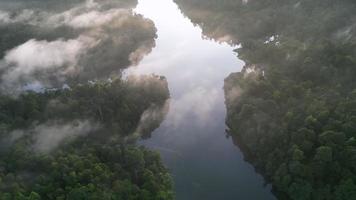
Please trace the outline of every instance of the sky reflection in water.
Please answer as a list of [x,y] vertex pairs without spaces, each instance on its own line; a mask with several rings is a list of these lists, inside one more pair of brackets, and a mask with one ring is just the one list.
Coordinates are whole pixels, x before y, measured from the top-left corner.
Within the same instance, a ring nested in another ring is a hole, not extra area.
[[233,54],[234,47],[224,43],[220,44],[214,41],[203,39],[202,32],[200,28],[193,25],[188,18],[184,17],[174,2],[170,0],[140,0],[135,12],[154,21],[158,31],[158,38],[156,42],[156,46],[151,53],[142,60],[140,64],[127,70],[127,74],[156,74],[165,76],[168,81],[172,99],[169,112],[165,120],[160,127],[153,133],[151,138],[142,142],[142,144],[160,152],[166,164],[174,176],[176,191],[178,200],[195,200],[240,199],[245,200],[274,199],[269,187],[265,188],[263,184],[263,178],[254,172],[252,166],[244,161],[241,153],[231,140],[225,137],[225,116],[226,112],[224,103],[223,84],[224,79],[232,72],[241,70],[244,63]]

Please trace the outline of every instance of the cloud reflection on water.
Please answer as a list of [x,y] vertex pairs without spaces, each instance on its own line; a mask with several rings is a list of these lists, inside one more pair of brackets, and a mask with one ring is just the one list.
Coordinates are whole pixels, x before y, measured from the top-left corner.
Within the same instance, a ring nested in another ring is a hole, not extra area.
[[142,141],[142,144],[160,152],[166,164],[172,172],[176,186],[177,199],[199,199],[210,200],[223,199],[227,200],[234,199],[271,199],[269,189],[264,187],[262,177],[254,172],[253,167],[244,161],[242,154],[232,141],[225,137],[225,117],[226,113],[223,90],[224,79],[232,72],[240,71],[244,63],[236,57],[233,51],[236,48],[223,42],[218,43],[203,36],[200,28],[193,25],[187,17],[186,19],[172,0],[140,0],[135,12],[139,13],[153,21],[158,31],[158,37],[156,41],[156,46],[149,55],[144,58],[139,65],[128,69],[126,74],[151,74],[164,75],[167,79],[172,99],[167,117],[161,125],[152,135],[150,139]]

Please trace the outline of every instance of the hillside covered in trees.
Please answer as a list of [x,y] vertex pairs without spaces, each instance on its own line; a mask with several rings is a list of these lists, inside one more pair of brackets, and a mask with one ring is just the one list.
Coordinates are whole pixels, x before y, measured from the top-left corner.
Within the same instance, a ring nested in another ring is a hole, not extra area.
[[270,0],[266,1],[248,0],[244,1],[232,0],[176,0],[182,11],[194,23],[202,28],[204,36],[219,41],[239,45],[237,49],[238,55],[246,64],[242,72],[232,74],[225,80],[225,94],[228,113],[226,122],[230,129],[230,133],[245,152],[246,159],[258,169],[273,186],[278,198],[298,200],[306,199],[329,200],[345,200],[356,199],[356,79],[356,38],[355,15],[356,5],[354,1],[346,0],[336,1],[326,0]]
[[168,109],[169,93],[166,78],[154,75],[122,78],[122,70],[137,63],[155,46],[156,30],[151,21],[133,13],[132,9],[138,2],[134,0],[87,0],[63,1],[23,0],[15,1],[5,0],[0,2],[0,200],[33,200],[56,199],[81,200],[94,199],[121,200],[168,200],[174,198],[171,177],[161,161],[159,154],[139,146],[134,142],[141,137],[149,137],[151,132],[160,125]]

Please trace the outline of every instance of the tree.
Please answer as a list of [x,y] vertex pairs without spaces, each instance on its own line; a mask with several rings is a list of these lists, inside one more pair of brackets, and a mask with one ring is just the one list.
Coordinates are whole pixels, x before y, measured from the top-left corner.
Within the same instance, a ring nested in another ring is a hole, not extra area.
[[332,148],[331,148],[327,146],[322,146],[318,148],[317,147],[316,153],[314,159],[318,161],[325,162],[331,162],[333,157],[332,156]]

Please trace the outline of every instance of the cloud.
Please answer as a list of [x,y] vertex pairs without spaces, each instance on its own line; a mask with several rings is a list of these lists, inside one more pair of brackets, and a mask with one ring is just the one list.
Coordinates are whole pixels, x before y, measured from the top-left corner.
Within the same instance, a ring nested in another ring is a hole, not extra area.
[[7,11],[0,11],[0,22],[14,23],[8,29],[4,28],[4,32],[0,34],[9,37],[13,31],[23,28],[28,32],[27,34],[11,37],[12,41],[26,41],[22,43],[13,42],[14,46],[7,45],[4,57],[0,62],[0,90],[7,93],[17,94],[23,90],[24,85],[35,83],[47,87],[60,87],[64,84],[85,82],[89,80],[104,79],[120,75],[123,68],[135,65],[146,55],[150,52],[155,45],[156,30],[152,21],[145,19],[141,16],[133,14],[132,10],[125,7],[120,3],[110,0],[97,1],[89,0],[62,11],[48,10],[41,8],[23,9],[15,12]]
[[141,116],[141,118],[138,127],[137,127],[134,135],[138,137],[148,137],[151,135],[147,135],[145,134],[150,134],[154,129],[158,128],[158,127],[165,118],[169,110],[170,100],[167,100],[164,104],[163,106],[153,105],[150,106]]
[[23,137],[25,135],[25,131],[21,130],[15,130],[8,134],[10,136],[7,138],[3,138],[1,142],[6,144],[8,146],[12,145],[15,142],[19,139]]
[[175,99],[172,99],[172,103],[170,111],[167,117],[167,120],[171,127],[178,127],[187,121],[187,117],[195,121],[193,122],[200,126],[205,126],[207,121],[208,123],[214,116],[215,110],[218,106],[221,93],[221,88],[210,88],[196,87],[191,90],[180,97]]
[[125,78],[125,79],[131,86],[135,87],[148,91],[154,90],[157,92],[161,92],[164,94],[165,94],[169,91],[168,86],[168,84],[165,78],[165,77],[152,74],[150,75],[140,75],[128,74]]
[[88,134],[93,131],[97,130],[99,126],[94,124],[89,121],[73,121],[75,122],[65,124],[54,121],[56,122],[51,122],[44,124],[39,125],[34,128],[33,132],[34,136],[33,135],[34,142],[32,146],[34,151],[40,153],[48,153],[53,150],[60,146],[63,142],[67,141],[71,141],[80,136],[84,136]]
[[61,39],[53,41],[41,41],[32,39],[21,45],[7,52],[2,63],[0,66],[0,70],[4,71],[2,78],[3,83],[2,88],[7,87],[11,88],[13,85],[17,85],[18,79],[24,79],[28,81],[33,81],[37,82],[33,76],[32,78],[32,74],[37,73],[42,73],[48,70],[52,71],[61,68],[61,72],[56,75],[58,76],[65,75],[71,71],[71,67],[75,66],[79,58],[79,56],[97,44],[96,39],[89,37],[81,36],[75,39],[65,40]]
[[11,50],[6,54],[5,59],[6,64],[13,64],[18,68],[14,71],[20,71],[27,74],[37,69],[41,69],[54,67],[58,67],[62,66],[66,64],[74,64],[76,61],[78,56],[84,48],[86,42],[82,38],[74,39],[65,41],[61,39],[59,40],[49,42],[47,41],[40,41],[32,39],[21,45]]
[[98,1],[88,0],[81,3],[77,3],[73,4],[71,8],[63,11],[60,11],[56,9],[50,9],[53,3],[49,5],[45,6],[43,2],[42,6],[37,5],[36,7],[30,6],[26,6],[30,8],[24,8],[27,2],[21,2],[20,4],[11,6],[9,7],[18,7],[18,9],[9,9],[13,11],[0,10],[0,24],[20,23],[36,25],[44,27],[55,27],[65,25],[71,26],[77,28],[83,28],[92,27],[105,24],[109,22],[113,19],[125,13],[130,12],[131,9],[122,5],[118,2],[110,0],[104,0]]
[[7,130],[2,130],[0,126],[0,134],[3,136],[0,139],[0,152],[7,149],[13,145],[16,142],[20,139],[24,137],[26,133],[24,130],[14,130],[10,132],[7,132]]
[[[75,28],[92,28],[109,24],[114,20],[116,21],[119,20],[124,21],[128,19],[132,14],[131,9],[126,8],[122,8],[118,5],[113,4],[113,1],[100,1],[100,3],[92,0],[88,0],[83,4],[81,4],[66,11],[58,13],[49,14],[45,20],[44,24],[48,26],[60,26],[64,25],[69,26]],[[111,9],[106,9],[109,7]]]
[[133,66],[137,66],[144,57],[152,51],[153,44],[146,44],[148,45],[143,45],[141,46],[129,55],[129,59]]
[[9,23],[11,21],[10,16],[8,12],[2,11],[0,9],[0,24],[7,23]]
[[43,24],[44,20],[46,20],[48,17],[49,13],[47,12],[31,10],[32,9],[24,9],[22,10],[15,13],[1,10],[0,11],[0,25],[3,25],[17,23],[21,23],[33,25],[39,25]]
[[226,91],[225,94],[226,102],[228,102],[228,104],[229,104],[236,101],[241,95],[242,91],[242,90],[239,85],[235,85],[233,86]]
[[3,137],[0,141],[0,150],[5,149],[11,146],[21,139],[27,140],[29,139],[33,142],[27,147],[36,153],[49,153],[57,148],[61,145],[66,142],[70,142],[81,136],[85,136],[94,131],[98,130],[100,127],[100,125],[91,121],[87,120],[74,120],[74,121],[66,123],[59,121],[49,121],[43,124],[33,124],[32,128],[24,129],[20,129],[14,130],[8,133],[6,137]]
[[110,22],[115,18],[120,17],[121,19],[122,20],[126,18],[126,20],[129,15],[127,14],[130,13],[126,10],[117,9],[117,10],[113,9],[108,11],[102,12],[96,11],[92,11],[76,16],[75,16],[67,22],[68,25],[75,28],[86,28],[104,25]]

